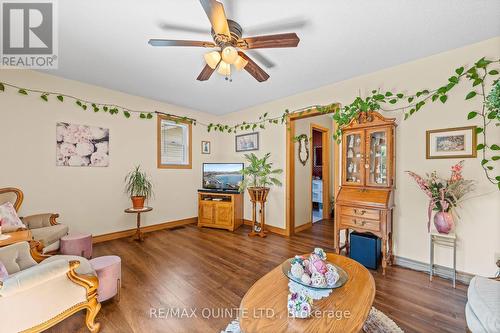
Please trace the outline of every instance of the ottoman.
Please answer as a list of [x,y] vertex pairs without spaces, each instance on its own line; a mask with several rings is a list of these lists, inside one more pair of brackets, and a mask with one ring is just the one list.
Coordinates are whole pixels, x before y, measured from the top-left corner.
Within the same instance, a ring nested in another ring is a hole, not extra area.
[[74,233],[68,235],[64,236],[60,239],[60,250],[61,254],[68,255],[74,255],[84,257],[88,259],[92,257],[92,234]]
[[118,302],[120,298],[121,278],[121,257],[112,255],[110,256],[103,256],[95,258],[90,260],[90,264],[95,271],[99,281],[98,290],[98,301],[101,302],[109,299],[118,294]]

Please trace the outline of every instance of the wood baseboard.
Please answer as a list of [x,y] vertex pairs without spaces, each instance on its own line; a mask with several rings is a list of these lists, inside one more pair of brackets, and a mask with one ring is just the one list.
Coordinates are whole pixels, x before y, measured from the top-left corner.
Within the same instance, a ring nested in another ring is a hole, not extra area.
[[295,227],[294,232],[297,233],[308,229],[312,227],[313,226],[312,222],[307,222],[309,223],[306,223],[302,225]]
[[[286,231],[285,229],[273,226],[267,225],[266,224],[265,229],[268,231],[275,234],[282,236],[287,236]],[[252,225],[252,221],[250,220],[244,219],[244,224],[247,225],[251,226]]]
[[[142,232],[146,233],[160,230],[169,229],[190,224],[197,223],[198,219],[197,217],[192,217],[185,219],[179,220],[141,227]],[[95,236],[93,236],[93,243],[99,243],[108,241],[116,239],[130,237],[135,234],[136,228],[131,229],[109,233]]]

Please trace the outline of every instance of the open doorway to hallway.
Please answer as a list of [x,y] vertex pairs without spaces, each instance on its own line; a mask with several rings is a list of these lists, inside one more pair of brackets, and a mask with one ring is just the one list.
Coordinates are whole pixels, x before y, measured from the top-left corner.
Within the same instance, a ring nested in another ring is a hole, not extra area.
[[289,168],[287,168],[287,186],[290,190],[290,200],[287,209],[290,219],[290,234],[299,233],[310,228],[314,228],[326,222],[332,223],[332,200],[336,187],[334,166],[338,155],[336,143],[332,137],[335,130],[334,122],[331,115],[322,113],[317,114],[298,117],[290,122],[288,154],[287,159]]
[[328,186],[329,180],[329,170],[330,164],[327,156],[324,156],[323,149],[327,154],[329,151],[329,144],[327,136],[329,131],[327,128],[321,127],[315,124],[311,124],[311,167],[312,176],[311,174],[311,196],[312,200],[311,205],[311,218],[313,224],[329,217],[328,214],[324,208],[324,202],[329,199],[323,195],[326,193],[324,191],[325,185]]

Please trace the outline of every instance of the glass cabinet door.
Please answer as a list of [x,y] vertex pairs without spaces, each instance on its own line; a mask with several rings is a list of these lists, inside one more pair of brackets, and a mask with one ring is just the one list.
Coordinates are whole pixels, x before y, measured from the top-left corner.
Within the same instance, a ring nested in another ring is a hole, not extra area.
[[389,134],[390,129],[386,128],[380,129],[369,129],[366,131],[367,139],[367,143],[366,152],[367,152],[365,168],[366,178],[366,186],[389,186],[390,179],[389,178],[391,163],[389,147]]
[[363,171],[364,157],[364,138],[363,131],[352,131],[344,134],[343,141],[344,152],[345,159],[343,165],[343,183],[351,185],[363,185],[364,169]]

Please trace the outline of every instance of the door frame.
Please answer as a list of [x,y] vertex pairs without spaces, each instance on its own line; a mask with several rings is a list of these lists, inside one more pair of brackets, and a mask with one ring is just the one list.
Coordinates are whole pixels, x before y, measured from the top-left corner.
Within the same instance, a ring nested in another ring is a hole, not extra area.
[[[286,179],[285,183],[286,189],[286,222],[285,235],[290,236],[294,234],[295,222],[295,157],[294,141],[295,133],[295,121],[302,119],[326,114],[330,114],[335,112],[342,106],[338,103],[334,103],[327,113],[322,112],[314,108],[307,112],[300,112],[289,114],[286,120],[287,127],[286,132]],[[333,196],[335,200],[339,187],[339,168],[336,162],[333,169],[334,173],[334,191]],[[338,142],[333,145],[334,157],[334,161],[338,161],[340,153],[340,146]],[[338,126],[336,122],[334,122],[334,133]]]
[[313,223],[312,195],[312,185],[314,166],[314,157],[315,153],[313,148],[314,146],[313,141],[313,131],[321,132],[322,142],[322,185],[323,189],[322,193],[323,209],[323,219],[329,218],[330,206],[330,169],[331,165],[330,160],[330,145],[331,131],[327,128],[321,126],[317,124],[311,123],[310,126],[310,133],[311,137],[310,144],[310,149],[312,158],[311,161],[310,183],[311,205],[311,222]]

